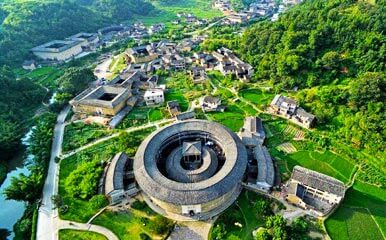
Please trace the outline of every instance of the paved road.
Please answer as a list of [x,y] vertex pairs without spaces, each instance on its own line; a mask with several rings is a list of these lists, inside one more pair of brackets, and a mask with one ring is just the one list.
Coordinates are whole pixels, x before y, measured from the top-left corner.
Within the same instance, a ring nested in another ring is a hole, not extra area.
[[96,232],[101,234],[105,236],[109,240],[119,240],[119,239],[113,232],[106,228],[101,226],[88,224],[83,223],[79,223],[67,221],[60,220],[58,225],[58,229],[70,229],[87,231]]
[[94,74],[98,79],[102,79],[102,78],[106,79],[110,77],[112,75],[109,71],[108,73],[109,67],[113,59],[111,57],[100,64],[95,68]]
[[58,218],[57,209],[53,210],[53,204],[52,206],[51,196],[57,193],[58,183],[58,169],[59,165],[55,163],[55,159],[61,152],[61,147],[63,139],[64,126],[64,122],[67,115],[70,109],[70,106],[61,111],[57,118],[57,122],[55,126],[54,132],[54,136],[52,145],[51,156],[49,164],[49,168],[46,180],[44,185],[43,192],[42,202],[38,213],[37,236],[37,240],[53,240],[57,239],[56,222]]

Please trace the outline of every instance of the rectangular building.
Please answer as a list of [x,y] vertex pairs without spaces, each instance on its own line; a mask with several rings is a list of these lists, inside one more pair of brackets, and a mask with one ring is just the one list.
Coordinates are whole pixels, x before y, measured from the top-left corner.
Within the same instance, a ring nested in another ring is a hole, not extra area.
[[76,40],[56,40],[49,42],[31,49],[31,52],[38,57],[44,60],[59,61],[67,61],[81,53],[82,53],[83,49],[82,48],[82,41]]

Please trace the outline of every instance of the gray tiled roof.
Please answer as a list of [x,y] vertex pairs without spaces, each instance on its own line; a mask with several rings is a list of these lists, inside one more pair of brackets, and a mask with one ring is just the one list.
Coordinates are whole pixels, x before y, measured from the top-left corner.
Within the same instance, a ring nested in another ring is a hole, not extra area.
[[124,189],[124,185],[123,178],[126,164],[128,160],[128,156],[124,153],[122,152],[117,154],[112,158],[106,174],[105,183],[105,194],[108,194],[115,190],[122,190]]
[[345,193],[345,188],[344,184],[340,181],[334,178],[318,172],[299,166],[295,166],[292,173],[292,179],[297,181],[303,184],[319,190],[322,191],[330,193],[343,197]]

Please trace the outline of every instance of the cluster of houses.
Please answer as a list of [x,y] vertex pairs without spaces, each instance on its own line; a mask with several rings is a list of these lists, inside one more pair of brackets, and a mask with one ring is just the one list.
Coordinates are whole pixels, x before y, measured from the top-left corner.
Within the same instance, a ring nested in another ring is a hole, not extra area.
[[208,20],[204,19],[199,19],[198,17],[191,13],[180,12],[176,14],[178,18],[175,20],[171,22],[176,25],[181,23],[183,22],[189,25],[200,26],[206,25],[208,22]]
[[283,0],[280,4],[274,0],[256,0],[250,4],[247,8],[237,12],[234,11],[230,0],[215,0],[213,3],[213,8],[221,11],[227,17],[223,20],[223,24],[228,25],[240,24],[244,24],[253,19],[261,17],[270,17],[272,21],[276,21],[281,13],[282,13],[289,7],[293,5],[298,4],[302,2],[302,0]]
[[222,47],[217,50],[210,53],[193,53],[192,61],[202,68],[196,69],[193,70],[195,71],[190,74],[199,80],[195,81],[201,82],[205,75],[203,70],[216,70],[220,71],[224,75],[234,75],[238,79],[244,82],[249,82],[254,72],[252,66],[238,58],[232,51],[226,48]]
[[306,128],[311,128],[316,122],[316,117],[313,115],[305,111],[303,108],[299,107],[298,103],[294,100],[290,98],[278,94],[274,98],[270,104],[268,111],[272,114],[281,116],[286,118],[296,124]]
[[213,3],[213,8],[221,11],[226,17],[223,21],[223,24],[228,25],[240,24],[244,24],[253,19],[260,17],[264,17],[271,16],[275,13],[277,9],[277,5],[276,1],[272,0],[257,0],[249,5],[249,7],[241,11],[237,12],[233,10],[232,5],[230,0],[215,0]]
[[[66,62],[73,59],[82,57],[94,51],[102,46],[110,45],[121,40],[131,38],[138,41],[149,35],[163,31],[165,28],[165,24],[155,24],[149,27],[147,27],[141,23],[135,23],[129,26],[119,25],[115,25],[99,29],[96,33],[88,33],[82,32],[69,37],[63,40],[54,40],[35,47],[30,50],[41,63],[55,63]],[[27,70],[34,70],[37,66],[36,60],[25,60],[22,67]]]

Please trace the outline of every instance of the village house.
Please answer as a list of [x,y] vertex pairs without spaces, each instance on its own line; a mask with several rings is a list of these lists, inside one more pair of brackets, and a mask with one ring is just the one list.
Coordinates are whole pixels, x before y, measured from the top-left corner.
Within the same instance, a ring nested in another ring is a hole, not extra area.
[[151,46],[152,45],[148,45],[144,46],[135,47],[128,49],[125,53],[126,61],[129,63],[140,63],[149,62],[158,58],[158,56],[157,54]]
[[193,57],[194,57],[196,64],[197,64],[205,68],[205,69],[212,70],[216,67],[217,63],[217,61],[211,54],[201,53],[194,53]]
[[288,118],[292,117],[295,113],[297,107],[297,103],[296,101],[292,99],[278,94],[278,95],[275,96],[270,105],[270,109],[273,113],[284,116],[284,117]]
[[158,23],[160,24],[155,24],[151,26],[150,26],[149,30],[149,34],[153,34],[163,31],[165,29],[165,25],[162,23]]
[[233,13],[235,14],[230,14],[227,18],[227,22],[232,25],[233,24],[243,24],[247,22],[248,20],[248,15],[243,13]]
[[176,118],[178,121],[182,121],[190,119],[194,119],[195,117],[195,112],[193,111],[189,111],[187,112],[181,113],[176,116]]
[[172,117],[175,117],[181,113],[181,109],[178,101],[174,100],[172,101],[168,101],[167,104],[167,108],[169,112]]
[[197,67],[192,67],[190,71],[189,70],[190,76],[194,84],[198,84],[203,82],[207,80],[208,78],[207,74],[206,73],[204,68],[199,66]]
[[289,202],[302,208],[310,210],[319,216],[324,216],[331,212],[343,199],[345,194],[345,185],[340,181],[332,177],[296,165],[293,169],[292,175],[289,181],[287,182],[285,187],[286,193],[285,199]]
[[270,105],[269,110],[271,113],[282,116],[289,119],[296,124],[306,128],[312,128],[316,121],[316,117],[315,116],[311,114],[306,112],[304,109],[299,107],[296,101],[290,98],[289,98],[279,94],[275,96]]
[[164,103],[164,89],[159,88],[155,88],[146,90],[144,95],[144,99],[147,106],[151,106],[158,105]]
[[209,96],[205,96],[202,100],[201,105],[201,109],[202,107],[203,112],[224,111],[224,107],[220,105],[222,104],[221,98],[217,97]]
[[185,70],[186,66],[186,62],[185,58],[180,55],[176,53],[177,54],[170,54],[162,56],[162,60],[164,64],[165,69],[170,70],[180,71]]
[[158,54],[161,55],[173,54],[177,53],[177,43],[165,41],[163,40],[164,41],[160,41],[155,47]]
[[103,28],[99,29],[98,32],[99,37],[103,45],[104,44],[110,44],[114,42],[123,35],[127,34],[130,30],[122,26],[117,25],[113,25]]
[[193,24],[197,22],[198,20],[198,18],[192,14],[187,14],[185,17],[185,19],[186,23],[191,24]]
[[213,2],[213,8],[216,9],[217,9],[221,11],[229,11],[231,8],[231,4],[229,0],[217,0]]
[[50,42],[49,42],[31,49],[31,52],[38,57],[44,60],[57,61],[66,61],[71,59],[83,52],[82,45],[82,41],[74,40],[55,40]]
[[25,70],[33,71],[34,70],[37,68],[36,63],[34,60],[25,60],[22,65],[22,68]]
[[240,59],[230,50],[226,48],[222,47],[217,50],[212,52],[212,56],[218,61],[218,65],[216,67],[217,71],[218,70],[224,75],[234,74],[239,80],[246,82],[248,82],[252,76],[254,72],[252,66],[244,62]]
[[248,154],[249,158],[248,165],[248,174],[247,182],[248,186],[265,192],[269,192],[275,184],[275,171],[273,161],[267,149],[263,144],[266,136],[261,119],[257,117],[247,117],[244,121],[244,125],[241,129],[238,135],[246,147]]
[[176,49],[178,49],[178,51],[185,52],[191,52],[192,50],[196,45],[191,39],[186,39],[182,40],[177,46]]

